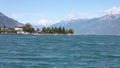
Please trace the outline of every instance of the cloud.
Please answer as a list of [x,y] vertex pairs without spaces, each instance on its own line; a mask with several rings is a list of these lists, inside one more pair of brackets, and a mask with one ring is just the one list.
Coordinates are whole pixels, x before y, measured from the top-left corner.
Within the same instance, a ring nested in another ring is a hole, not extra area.
[[[49,26],[55,23],[55,22],[50,21],[46,20],[43,16],[42,18],[43,15],[39,15],[39,13],[21,13],[17,14],[12,14],[11,17],[19,21],[22,21],[22,24],[24,21],[24,24],[28,22],[32,24],[32,25],[45,26]],[[42,19],[39,19],[40,18]]]
[[67,20],[70,20],[78,18],[77,17],[77,15],[75,14],[68,14],[67,16]]
[[103,12],[106,14],[111,14],[115,15],[116,14],[120,14],[120,7],[114,7],[110,9],[109,9]]
[[40,19],[35,25],[45,26],[49,26],[53,24],[53,23],[54,22],[50,21],[44,19]]

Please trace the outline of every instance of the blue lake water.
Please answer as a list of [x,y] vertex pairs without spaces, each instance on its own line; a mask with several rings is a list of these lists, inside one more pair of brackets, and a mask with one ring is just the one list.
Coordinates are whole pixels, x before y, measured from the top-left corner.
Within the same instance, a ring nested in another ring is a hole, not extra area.
[[107,35],[109,36],[100,35],[96,36],[98,35],[25,35],[7,34],[0,34],[0,68],[120,68],[120,36],[115,36]]

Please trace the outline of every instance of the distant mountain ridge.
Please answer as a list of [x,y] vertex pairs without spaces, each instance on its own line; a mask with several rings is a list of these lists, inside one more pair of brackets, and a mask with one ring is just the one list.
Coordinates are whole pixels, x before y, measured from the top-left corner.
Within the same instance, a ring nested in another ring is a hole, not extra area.
[[20,27],[24,25],[23,24],[18,22],[18,21],[8,17],[2,13],[0,11],[0,27],[3,27],[5,24],[5,27],[10,28]]
[[66,21],[62,21],[56,24],[52,25],[52,26],[56,26],[57,27],[62,26],[68,28],[73,28],[75,32],[75,34],[90,34],[105,35],[120,35],[120,14],[111,15],[113,14],[109,15],[106,15],[98,18],[86,19],[81,19]]

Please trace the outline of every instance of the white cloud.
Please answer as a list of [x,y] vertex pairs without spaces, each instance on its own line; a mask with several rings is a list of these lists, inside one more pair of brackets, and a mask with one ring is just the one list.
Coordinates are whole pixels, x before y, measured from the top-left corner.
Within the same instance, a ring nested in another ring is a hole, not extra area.
[[68,14],[67,16],[67,20],[70,20],[78,18],[77,17],[77,15],[75,14]]
[[[17,20],[22,21],[25,23],[23,24],[27,23],[27,21],[34,25],[45,26],[49,26],[55,23],[56,22],[49,21],[45,19],[44,20],[44,16],[43,18],[40,16],[43,16],[36,13],[21,13],[19,14],[12,14],[11,17]],[[37,18],[42,18],[40,19]],[[34,18],[33,19],[33,17],[34,17]]]
[[40,19],[35,25],[45,26],[49,26],[53,24],[53,23],[54,22],[50,21],[44,19]]
[[110,9],[109,9],[103,12],[106,14],[111,14],[115,15],[116,14],[120,14],[120,7],[114,7]]

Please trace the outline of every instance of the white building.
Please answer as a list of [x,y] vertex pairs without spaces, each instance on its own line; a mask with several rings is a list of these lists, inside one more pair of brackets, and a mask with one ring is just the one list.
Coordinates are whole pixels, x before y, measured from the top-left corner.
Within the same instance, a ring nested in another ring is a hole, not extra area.
[[14,30],[19,31],[23,31],[23,28],[17,28],[19,27],[15,28],[14,29]]

